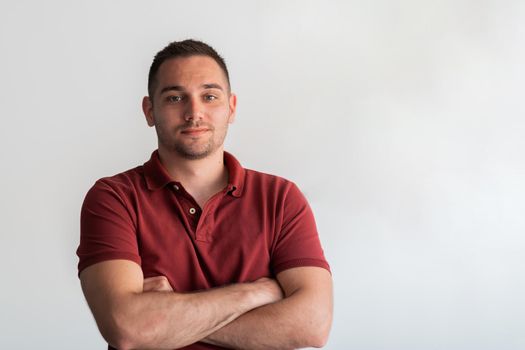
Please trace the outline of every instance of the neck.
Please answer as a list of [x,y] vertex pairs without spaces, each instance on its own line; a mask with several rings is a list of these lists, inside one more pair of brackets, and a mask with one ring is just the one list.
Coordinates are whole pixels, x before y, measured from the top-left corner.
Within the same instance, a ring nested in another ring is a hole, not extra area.
[[182,184],[186,190],[194,197],[198,204],[202,207],[207,200],[226,186],[228,181],[228,173],[224,161],[224,152],[222,148],[217,149],[215,152],[202,159],[187,159],[174,152],[159,147],[159,157],[162,163],[172,178]]

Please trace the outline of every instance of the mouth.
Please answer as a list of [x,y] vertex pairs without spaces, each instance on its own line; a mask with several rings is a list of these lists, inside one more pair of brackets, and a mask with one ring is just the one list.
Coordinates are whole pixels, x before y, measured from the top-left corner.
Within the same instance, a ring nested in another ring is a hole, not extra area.
[[182,134],[190,136],[198,136],[210,130],[207,128],[188,128],[181,131]]

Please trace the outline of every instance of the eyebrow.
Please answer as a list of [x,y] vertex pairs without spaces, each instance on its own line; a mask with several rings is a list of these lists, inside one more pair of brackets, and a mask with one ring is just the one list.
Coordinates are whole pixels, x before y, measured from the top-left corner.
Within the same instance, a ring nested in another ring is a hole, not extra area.
[[[170,85],[172,86],[167,86],[161,89],[160,94],[162,94],[169,91],[185,91],[185,88],[181,86],[177,85]],[[207,83],[209,84],[204,84],[200,86],[204,89],[218,89],[222,91],[224,90],[221,85],[214,83]]]

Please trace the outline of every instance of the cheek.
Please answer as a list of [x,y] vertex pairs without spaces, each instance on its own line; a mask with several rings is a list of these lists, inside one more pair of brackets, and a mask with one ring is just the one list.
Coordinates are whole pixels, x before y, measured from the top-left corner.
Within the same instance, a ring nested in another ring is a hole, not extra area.
[[225,120],[229,119],[230,111],[230,109],[228,105],[219,105],[221,106],[216,106],[209,110],[212,116],[213,114],[213,118],[218,121],[221,120]]
[[178,119],[178,116],[180,112],[174,108],[160,108],[154,111],[154,118],[156,125],[165,126],[169,126],[173,124],[175,124]]

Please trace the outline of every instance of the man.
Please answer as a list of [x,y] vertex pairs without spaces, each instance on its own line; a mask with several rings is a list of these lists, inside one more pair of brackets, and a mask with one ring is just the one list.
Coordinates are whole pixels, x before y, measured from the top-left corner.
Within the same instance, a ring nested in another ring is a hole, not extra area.
[[242,168],[238,161],[222,148],[229,124],[235,120],[236,96],[231,92],[228,72],[223,60],[211,47],[199,41],[187,40],[172,43],[157,54],[150,68],[147,97],[143,99],[143,109],[148,125],[155,127],[158,138],[158,148],[145,164],[117,175],[98,180],[85,197],[81,213],[81,240],[78,250],[80,279],[85,296],[101,333],[111,348],[126,349],[293,349],[303,347],[322,347],[327,340],[332,318],[332,285],[330,272],[320,245],[312,213],[304,197],[294,184],[281,178]]

